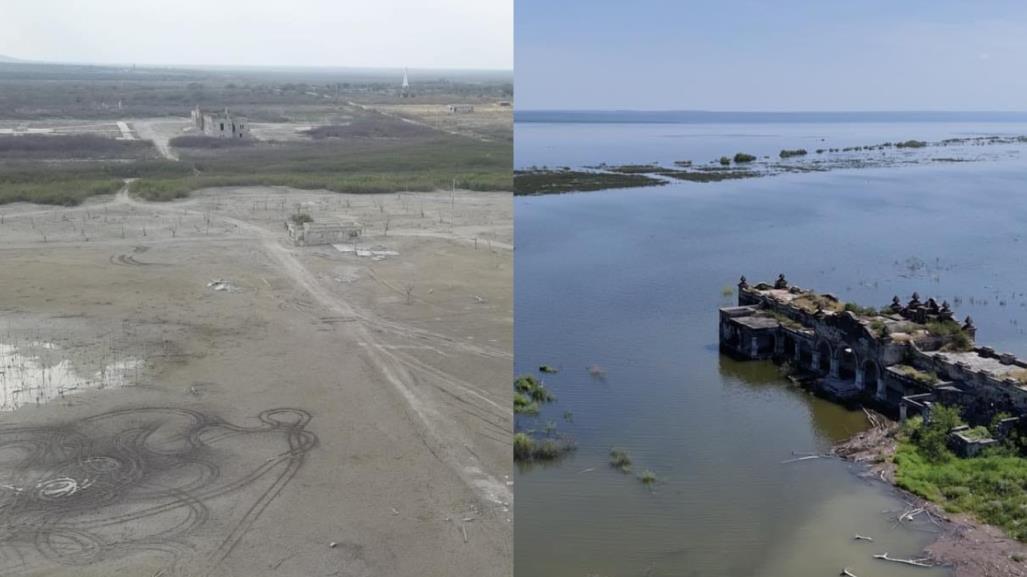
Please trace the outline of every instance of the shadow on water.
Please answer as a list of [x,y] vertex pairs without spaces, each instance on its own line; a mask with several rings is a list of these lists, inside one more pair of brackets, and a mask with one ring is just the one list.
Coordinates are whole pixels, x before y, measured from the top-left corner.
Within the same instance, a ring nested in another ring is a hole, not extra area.
[[808,412],[809,422],[818,436],[833,445],[869,428],[869,423],[861,410],[848,408],[821,398],[789,381],[781,368],[769,361],[740,361],[722,354],[719,358],[720,373],[727,387],[736,386],[747,387],[751,392],[778,395],[792,395],[805,406]]

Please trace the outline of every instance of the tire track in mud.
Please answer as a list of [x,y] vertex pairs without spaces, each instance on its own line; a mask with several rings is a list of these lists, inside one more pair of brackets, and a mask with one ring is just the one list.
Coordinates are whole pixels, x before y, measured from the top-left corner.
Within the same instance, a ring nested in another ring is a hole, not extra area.
[[[304,410],[286,408],[268,410],[258,414],[259,426],[239,426],[199,411],[170,407],[145,407],[105,412],[74,422],[50,426],[0,427],[0,450],[7,476],[0,485],[0,574],[36,573],[60,566],[87,566],[144,552],[159,552],[168,558],[163,575],[179,575],[182,567],[191,566],[190,575],[212,575],[264,511],[288,485],[319,441],[307,427],[312,416]],[[283,448],[269,458],[259,454],[225,453],[224,438],[243,435],[278,438]],[[250,504],[235,521],[229,523],[220,542],[210,543],[210,521],[229,517],[214,512],[227,504],[219,497]],[[233,474],[225,475],[220,464],[233,464]],[[207,545],[214,545],[208,554],[196,555]],[[251,458],[250,465],[234,463]]]

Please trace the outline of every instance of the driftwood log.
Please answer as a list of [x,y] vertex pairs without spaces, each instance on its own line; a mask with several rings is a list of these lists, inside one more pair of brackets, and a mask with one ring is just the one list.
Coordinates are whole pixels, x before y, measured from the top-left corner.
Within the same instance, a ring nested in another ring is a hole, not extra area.
[[887,552],[883,554],[872,556],[876,559],[897,563],[920,567],[929,568],[934,566],[926,562],[926,559],[904,559],[889,557]]

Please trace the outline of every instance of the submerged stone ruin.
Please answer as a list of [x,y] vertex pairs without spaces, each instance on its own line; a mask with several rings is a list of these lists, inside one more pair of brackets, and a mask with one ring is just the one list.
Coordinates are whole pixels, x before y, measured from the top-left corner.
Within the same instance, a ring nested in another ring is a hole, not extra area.
[[957,322],[947,302],[937,303],[932,297],[922,302],[916,292],[904,305],[896,295],[889,306],[879,310],[842,302],[832,295],[791,286],[782,274],[774,283],[749,284],[743,275],[738,285],[738,305],[719,309],[721,351],[740,359],[769,359],[789,365],[795,379],[819,393],[839,401],[868,403],[903,419],[916,413],[929,417],[932,404],[960,407],[967,422],[986,423],[1001,412],[1012,416],[1010,422],[1027,413],[1027,361],[975,344],[976,330],[971,317]]

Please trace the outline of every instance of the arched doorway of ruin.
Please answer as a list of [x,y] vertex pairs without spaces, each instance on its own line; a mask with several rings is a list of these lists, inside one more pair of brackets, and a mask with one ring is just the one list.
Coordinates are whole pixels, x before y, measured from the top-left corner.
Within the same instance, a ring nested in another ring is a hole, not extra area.
[[831,346],[825,341],[823,340],[818,343],[814,352],[812,367],[813,369],[822,373],[828,373],[831,365],[832,353]]
[[840,380],[855,382],[857,369],[859,365],[856,355],[853,349],[845,345],[840,345],[837,350],[837,357],[836,361],[838,367],[837,376]]
[[870,359],[863,362],[861,367],[862,373],[862,380],[863,390],[873,393],[877,393],[880,381],[880,371],[876,362]]
[[813,352],[810,344],[802,340],[798,340],[796,344],[798,352],[797,355],[797,362],[798,366],[808,369],[812,369],[812,362]]
[[795,338],[788,334],[784,334],[783,337],[783,353],[786,359],[795,359],[797,355],[796,354],[797,344]]

